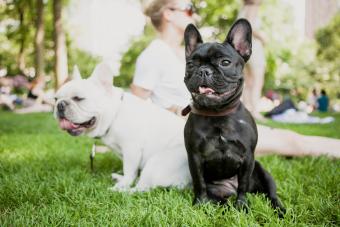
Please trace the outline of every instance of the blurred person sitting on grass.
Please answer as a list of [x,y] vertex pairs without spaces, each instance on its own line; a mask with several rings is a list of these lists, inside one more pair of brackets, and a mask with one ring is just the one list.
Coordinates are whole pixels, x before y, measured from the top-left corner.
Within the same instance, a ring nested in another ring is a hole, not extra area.
[[29,84],[29,83],[26,77],[22,75],[16,75],[14,76],[8,76],[0,77],[0,106],[2,106],[9,109],[10,110],[14,110],[18,105],[22,105],[24,99],[19,95],[26,91]]
[[320,95],[317,99],[317,107],[318,111],[322,112],[326,112],[328,111],[329,101],[329,97],[327,95],[325,90],[323,89],[322,88]]
[[53,110],[54,100],[54,92],[51,90],[45,90],[45,78],[43,77],[39,77],[41,78],[37,78],[31,82],[28,86],[28,91],[26,99],[23,99],[23,108],[13,110],[17,113],[22,114],[40,112],[50,112]]

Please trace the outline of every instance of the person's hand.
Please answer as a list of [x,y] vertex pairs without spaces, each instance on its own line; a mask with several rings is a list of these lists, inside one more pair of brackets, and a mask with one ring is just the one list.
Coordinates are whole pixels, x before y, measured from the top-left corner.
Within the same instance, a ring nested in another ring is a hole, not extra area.
[[167,110],[176,114],[177,115],[179,114],[177,114],[179,111],[179,106],[173,105],[171,107],[167,108]]
[[182,110],[185,108],[178,106],[174,105],[166,109],[169,110],[171,112],[172,112],[177,115],[181,117],[186,119],[188,117],[186,117],[182,115]]

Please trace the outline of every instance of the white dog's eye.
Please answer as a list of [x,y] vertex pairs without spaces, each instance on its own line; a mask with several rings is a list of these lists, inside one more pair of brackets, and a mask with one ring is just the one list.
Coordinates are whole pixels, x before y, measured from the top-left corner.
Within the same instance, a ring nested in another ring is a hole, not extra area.
[[72,98],[74,101],[78,101],[76,102],[81,101],[85,99],[77,96],[75,96]]

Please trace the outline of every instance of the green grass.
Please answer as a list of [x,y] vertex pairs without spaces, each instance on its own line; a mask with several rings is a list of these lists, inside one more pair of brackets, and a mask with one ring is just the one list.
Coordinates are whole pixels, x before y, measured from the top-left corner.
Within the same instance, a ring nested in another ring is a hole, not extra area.
[[[85,137],[72,137],[58,129],[57,125],[51,114],[40,114],[18,115],[7,112],[0,112],[0,226],[68,226],[72,225],[87,226],[193,226],[340,226],[340,184],[339,179],[340,161],[327,159],[326,157],[314,158],[310,157],[289,159],[277,156],[269,156],[258,158],[262,163],[272,174],[276,180],[280,198],[287,208],[287,213],[284,219],[279,219],[269,205],[268,201],[262,195],[247,195],[252,207],[247,214],[236,210],[232,206],[228,208],[215,206],[209,204],[198,207],[191,206],[193,196],[190,190],[162,189],[156,189],[146,193],[130,194],[112,192],[107,189],[113,185],[109,174],[113,171],[121,171],[122,165],[121,161],[111,153],[97,154],[95,161],[95,172],[90,172],[89,153],[93,140]],[[286,125],[271,122],[267,123],[272,126],[289,128],[305,134],[330,136],[340,138],[340,115],[334,115],[337,121],[329,125]]]

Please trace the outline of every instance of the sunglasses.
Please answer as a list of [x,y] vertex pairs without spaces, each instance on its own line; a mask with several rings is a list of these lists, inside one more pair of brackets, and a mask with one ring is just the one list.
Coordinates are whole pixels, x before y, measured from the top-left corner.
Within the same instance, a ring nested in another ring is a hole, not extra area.
[[180,11],[185,12],[187,16],[191,17],[194,13],[194,8],[193,4],[189,3],[187,4],[185,4],[185,5],[174,8],[175,7],[170,7],[169,9],[173,11]]

